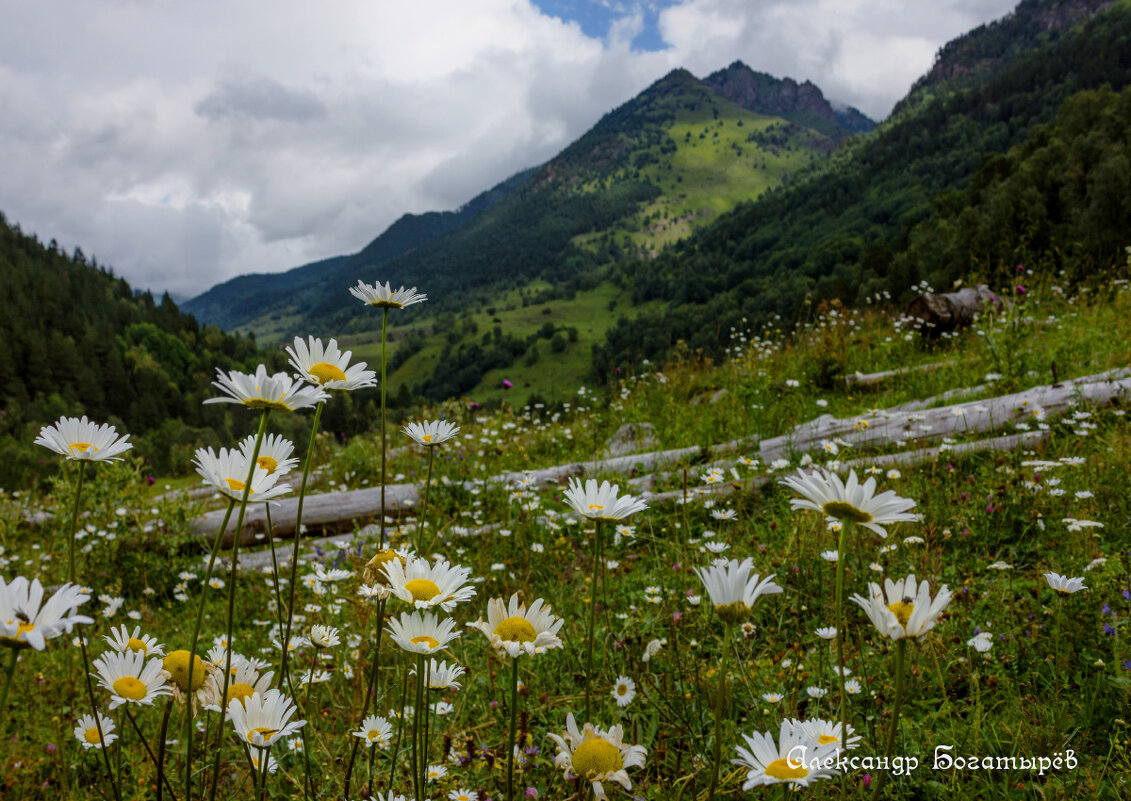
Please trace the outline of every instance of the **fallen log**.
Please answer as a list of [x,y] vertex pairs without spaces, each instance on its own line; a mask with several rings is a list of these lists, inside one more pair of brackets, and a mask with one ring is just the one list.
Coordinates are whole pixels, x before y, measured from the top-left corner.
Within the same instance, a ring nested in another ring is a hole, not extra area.
[[[1131,391],[1131,370],[1120,369],[1008,395],[928,410],[887,412],[869,418],[867,427],[859,425],[862,418],[838,419],[827,414],[801,425],[788,434],[758,442],[758,455],[764,463],[816,449],[823,440],[840,439],[857,449],[881,445],[922,444],[945,437],[985,432],[1019,420],[1038,406],[1048,412],[1062,411],[1078,399],[1099,405]],[[698,446],[557,466],[537,471],[505,473],[490,480],[495,483],[513,483],[531,476],[537,484],[593,473],[615,473],[634,478],[657,466],[698,457],[703,451]],[[367,523],[380,513],[380,487],[307,496],[304,505],[304,527],[334,530]],[[386,516],[392,520],[409,514],[418,502],[417,488],[410,484],[388,485]],[[293,538],[297,508],[296,497],[270,502],[275,537]],[[253,544],[266,534],[266,516],[262,504],[248,509],[240,544]],[[223,510],[216,510],[197,517],[190,525],[190,532],[210,541],[223,518]],[[754,440],[735,440],[710,448],[712,454],[734,452]],[[224,535],[223,548],[232,547],[236,525],[233,519]]]
[[849,386],[870,386],[889,378],[916,372],[930,371],[954,366],[958,363],[952,359],[948,361],[924,364],[892,370],[866,374],[858,372],[845,376],[845,383]]

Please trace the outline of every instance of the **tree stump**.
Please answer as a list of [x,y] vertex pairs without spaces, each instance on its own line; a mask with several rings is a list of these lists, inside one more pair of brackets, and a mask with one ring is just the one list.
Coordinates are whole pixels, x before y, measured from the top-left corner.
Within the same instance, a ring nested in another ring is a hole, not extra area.
[[975,288],[965,287],[956,292],[943,294],[923,294],[914,298],[908,303],[907,310],[908,315],[916,317],[923,321],[921,329],[923,334],[932,337],[970,325],[978,314],[989,304],[997,312],[1001,312],[1005,307],[1005,301],[989,289],[987,285],[982,284]]

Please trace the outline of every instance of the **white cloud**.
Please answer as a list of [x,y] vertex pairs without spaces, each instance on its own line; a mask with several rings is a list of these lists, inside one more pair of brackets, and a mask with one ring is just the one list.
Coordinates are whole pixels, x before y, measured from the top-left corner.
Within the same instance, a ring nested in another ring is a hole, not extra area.
[[357,251],[403,212],[454,207],[509,175],[550,158],[608,111],[679,65],[702,76],[738,58],[763,71],[815,81],[830,97],[882,117],[930,63],[935,50],[949,38],[1010,8],[1005,0],[947,0],[937,3],[864,2],[829,0],[689,0],[661,11],[659,25],[669,49],[651,54],[630,51],[643,23],[642,3],[622,3],[624,12],[602,39],[587,38],[578,24],[543,15],[527,0],[433,0],[415,3],[363,0],[202,0],[192,3],[44,1],[9,5],[0,40],[0,206],[10,221],[112,264],[136,285],[193,294],[241,272],[279,270],[318,258]]

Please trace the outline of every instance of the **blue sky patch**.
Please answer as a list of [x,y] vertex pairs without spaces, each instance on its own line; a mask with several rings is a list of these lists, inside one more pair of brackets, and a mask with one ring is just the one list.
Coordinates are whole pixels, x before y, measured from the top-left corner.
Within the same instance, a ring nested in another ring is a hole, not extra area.
[[615,21],[640,13],[643,18],[643,29],[632,41],[632,49],[639,52],[656,51],[666,49],[667,45],[662,39],[658,27],[659,14],[663,9],[678,4],[677,0],[647,0],[643,2],[625,2],[621,0],[532,0],[533,4],[545,14],[570,22],[577,22],[587,36],[597,39],[606,39],[611,27]]

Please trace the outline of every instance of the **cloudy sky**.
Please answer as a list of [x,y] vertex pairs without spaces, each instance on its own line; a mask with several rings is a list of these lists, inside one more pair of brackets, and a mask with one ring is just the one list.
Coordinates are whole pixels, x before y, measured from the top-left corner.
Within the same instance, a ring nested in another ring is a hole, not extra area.
[[550,158],[600,118],[673,68],[683,66],[701,77],[739,58],[757,70],[815,82],[832,101],[856,106],[875,119],[883,119],[948,39],[1009,12],[1016,0],[372,0],[35,0],[0,0],[0,211],[27,231],[96,256],[136,285],[188,297],[239,273],[280,271],[319,258],[357,251],[403,213],[456,207],[505,177]]

